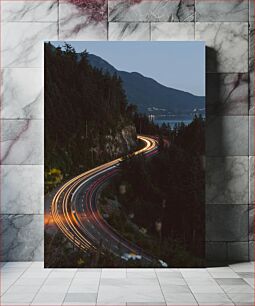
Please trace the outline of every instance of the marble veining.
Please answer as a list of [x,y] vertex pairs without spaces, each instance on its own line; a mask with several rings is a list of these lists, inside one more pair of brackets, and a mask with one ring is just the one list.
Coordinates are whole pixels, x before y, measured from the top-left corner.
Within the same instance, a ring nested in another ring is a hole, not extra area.
[[2,22],[20,21],[25,22],[40,21],[57,22],[58,16],[58,0],[37,1],[17,0],[1,0],[1,10]]
[[254,240],[254,205],[249,205],[249,240],[252,241]]
[[195,28],[195,36],[196,40],[202,40],[206,41],[206,46],[212,49],[214,56],[212,57],[207,57],[207,72],[218,72],[227,73],[234,72],[238,73],[243,72],[248,72],[248,23],[234,22],[235,23],[227,22],[197,22]]
[[75,5],[80,11],[82,13],[88,17],[88,22],[97,22],[106,21],[107,19],[107,5],[108,0],[96,0],[92,1],[88,0],[65,0],[66,3]]
[[254,24],[251,24],[249,28],[249,71],[254,71]]
[[98,3],[98,6],[94,7],[92,2],[91,5],[91,9],[88,5],[89,1],[81,1],[78,0],[74,1],[60,1],[59,6],[59,39],[62,40],[64,39],[69,40],[107,40],[107,20],[106,22],[107,9],[106,0],[97,0],[94,4]]
[[241,0],[221,1],[220,4],[218,0],[212,0],[208,1],[202,0],[196,0],[196,21],[234,21],[240,21],[247,22],[249,14],[248,7],[249,9],[249,4],[247,0]]
[[255,114],[254,109],[255,105],[254,90],[254,71],[251,71],[249,75],[249,113],[250,115],[254,115]]
[[179,41],[194,40],[195,34],[195,28],[193,23],[186,23],[182,22],[178,23],[162,22],[153,23],[155,22],[151,23],[151,40],[168,40]]
[[43,165],[43,120],[11,120],[1,119],[1,164],[14,164],[12,165],[22,164],[29,165],[27,164]]
[[254,109],[255,105],[254,94],[254,71],[251,71],[249,74],[249,113],[250,115],[254,115],[255,114]]
[[211,157],[213,158],[207,157],[206,162],[206,204],[248,204],[248,192],[249,184],[248,169],[249,165],[247,156],[234,156],[232,157]]
[[1,24],[2,38],[2,68],[10,67],[14,68],[19,67],[42,67],[43,57],[43,40],[57,40],[57,23],[36,22],[7,22]]
[[111,22],[109,23],[108,32],[108,39],[111,40],[125,40],[132,41],[141,40],[146,41],[150,40],[150,24],[148,23],[140,23],[134,22],[136,23],[126,22]]
[[249,20],[252,22],[254,22],[254,0],[249,0]]
[[1,214],[42,214],[44,210],[43,207],[43,166],[31,165],[1,165],[2,184],[1,201]]
[[219,115],[223,116],[230,115],[248,115],[248,73],[233,73],[229,74],[213,73],[207,73],[206,78],[206,112],[207,116],[214,115]]
[[43,215],[0,215],[1,227],[0,229],[2,240],[1,257],[1,261],[17,261],[32,260],[34,261],[43,259]]
[[254,206],[254,156],[250,156],[249,159],[249,204],[253,204]]
[[254,152],[254,124],[255,124],[254,120],[254,116],[252,115],[250,116],[249,117],[249,155],[253,156],[255,155]]
[[2,100],[1,119],[43,119],[43,95],[42,72],[40,68],[6,68],[2,70],[2,77],[1,96]]
[[141,21],[157,21],[180,22],[190,22],[194,21],[194,0],[137,0],[109,0],[108,3],[109,21],[124,21],[128,22]]
[[249,98],[250,96],[249,103],[249,112],[254,115],[254,74],[254,22],[250,25],[249,34],[249,77],[250,75],[249,82]]

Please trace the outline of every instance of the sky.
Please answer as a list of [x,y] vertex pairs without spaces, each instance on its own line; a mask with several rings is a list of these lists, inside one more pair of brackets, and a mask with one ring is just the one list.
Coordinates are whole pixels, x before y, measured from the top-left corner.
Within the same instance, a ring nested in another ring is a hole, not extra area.
[[[138,72],[147,77],[150,77],[165,86],[189,92],[195,95],[205,96],[205,45],[203,41],[172,42],[123,42],[113,42],[83,41],[68,41],[67,43],[71,44],[77,52],[81,52],[85,50],[102,58],[119,70],[130,72]],[[59,41],[57,42],[50,42],[57,46],[62,46],[65,42]]]

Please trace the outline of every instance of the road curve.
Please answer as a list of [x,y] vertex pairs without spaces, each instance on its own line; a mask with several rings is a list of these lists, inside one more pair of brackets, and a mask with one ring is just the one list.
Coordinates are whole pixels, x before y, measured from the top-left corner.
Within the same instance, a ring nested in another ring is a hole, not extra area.
[[[71,242],[84,251],[93,250],[103,252],[106,250],[120,257],[125,253],[133,253],[142,256],[143,262],[151,263],[154,259],[148,255],[138,246],[127,240],[123,237],[113,228],[108,224],[100,214],[97,208],[97,198],[100,188],[110,179],[120,171],[119,166],[120,162],[125,158],[118,158],[79,175],[65,183],[56,193],[53,198],[51,204],[51,212],[54,222],[61,231]],[[131,154],[135,156],[141,154],[147,157],[151,156],[157,153],[158,147],[156,139],[146,136],[138,136],[139,139],[144,142],[145,146],[141,149]]]

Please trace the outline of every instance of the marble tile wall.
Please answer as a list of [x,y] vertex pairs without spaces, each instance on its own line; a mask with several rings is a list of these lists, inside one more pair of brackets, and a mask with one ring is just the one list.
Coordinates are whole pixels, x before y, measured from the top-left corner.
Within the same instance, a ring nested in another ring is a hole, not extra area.
[[1,0],[1,7],[1,175],[2,179],[1,208],[1,231],[3,242],[2,260],[43,260],[43,73],[42,40],[49,40],[185,40],[206,40],[207,132],[206,241],[207,258],[211,261],[243,261],[253,259],[254,237],[253,233],[254,171],[254,94],[253,90],[254,70],[254,15],[253,0],[209,0],[93,0],[95,5],[87,6],[88,0],[23,0]]
[[58,1],[1,1],[1,87],[1,189],[1,223],[2,245],[1,259],[13,261],[26,260],[43,260],[43,134],[43,54],[42,39],[58,39],[59,26],[58,21]]

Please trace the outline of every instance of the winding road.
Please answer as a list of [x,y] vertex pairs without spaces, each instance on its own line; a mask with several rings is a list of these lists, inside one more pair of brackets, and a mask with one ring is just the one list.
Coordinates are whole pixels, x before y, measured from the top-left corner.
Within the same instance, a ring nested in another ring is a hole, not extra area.
[[[127,240],[123,237],[113,228],[108,224],[100,214],[97,205],[97,198],[100,188],[110,179],[120,171],[119,165],[125,158],[119,158],[99,166],[80,175],[70,180],[66,183],[57,191],[52,200],[50,209],[55,224],[70,241],[85,252],[89,250],[100,250],[100,252],[106,250],[120,257],[124,254],[129,253],[141,255],[143,262],[151,263],[156,260],[148,255],[138,246]],[[144,144],[143,148],[130,155],[137,155],[142,154],[147,157],[155,155],[158,150],[158,145],[156,140],[147,136],[137,136]]]

